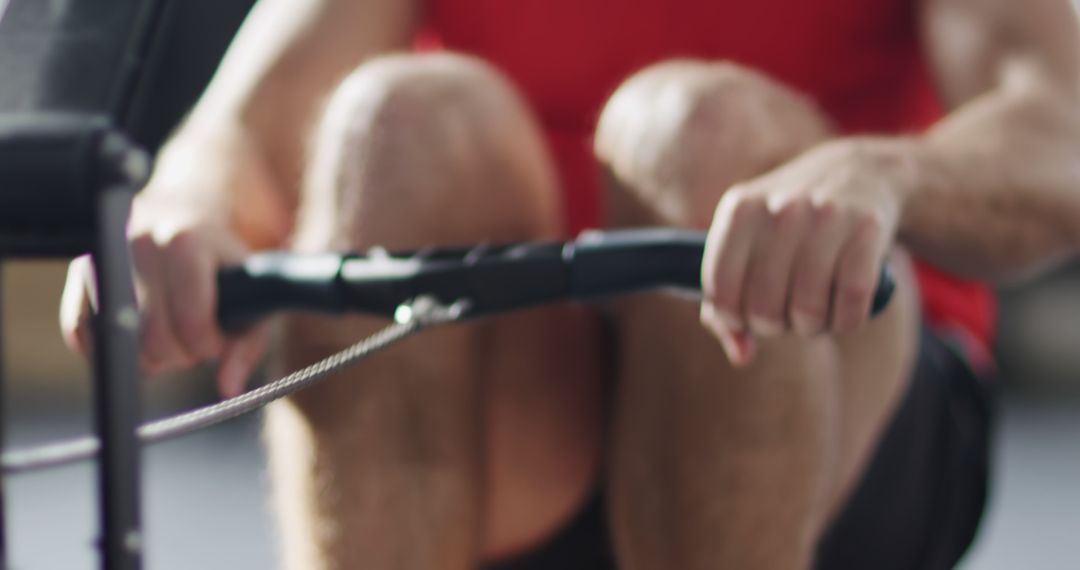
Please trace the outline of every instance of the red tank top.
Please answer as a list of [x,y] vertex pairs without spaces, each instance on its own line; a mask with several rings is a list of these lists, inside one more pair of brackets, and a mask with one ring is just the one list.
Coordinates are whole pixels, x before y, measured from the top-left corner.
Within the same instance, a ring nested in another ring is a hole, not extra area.
[[[602,208],[597,167],[591,153],[590,138],[603,103],[624,79],[645,66],[666,59],[682,57],[730,60],[759,70],[813,97],[845,133],[896,133],[922,130],[943,115],[920,47],[915,0],[428,0],[427,23],[418,43],[475,55],[492,63],[510,77],[538,113],[562,179],[567,229],[571,234],[598,224]],[[918,273],[926,316],[932,325],[959,327],[987,344],[992,333],[994,306],[989,290],[979,284],[963,282],[920,264]]]

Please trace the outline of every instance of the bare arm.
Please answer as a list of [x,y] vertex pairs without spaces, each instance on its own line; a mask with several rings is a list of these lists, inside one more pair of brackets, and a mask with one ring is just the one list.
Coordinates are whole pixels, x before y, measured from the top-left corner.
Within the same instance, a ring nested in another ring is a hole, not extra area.
[[[210,85],[190,117],[163,154],[162,175],[182,178],[178,183],[151,184],[151,192],[177,192],[211,201],[229,200],[261,205],[260,220],[275,220],[276,227],[254,227],[259,222],[241,219],[241,233],[256,234],[255,242],[275,241],[283,236],[297,202],[296,191],[301,174],[305,141],[320,107],[335,85],[367,56],[407,47],[418,18],[416,0],[260,0],[246,21]],[[200,180],[192,180],[191,168],[203,168],[216,149],[226,156],[236,152],[252,155],[241,159],[262,165],[251,169],[264,172],[220,173],[209,172]],[[184,165],[170,168],[170,162]]]
[[[407,46],[416,20],[416,0],[260,0],[232,45],[221,68],[187,122],[159,154],[152,181],[136,198],[128,227],[141,320],[140,335],[142,367],[149,375],[182,368],[203,360],[218,359],[218,383],[223,395],[237,395],[260,358],[266,343],[265,327],[256,327],[239,336],[227,337],[216,327],[216,268],[239,261],[250,249],[280,247],[291,233],[297,202],[304,143],[319,108],[339,80],[366,57]],[[69,346],[87,355],[91,303],[89,258],[83,257],[72,262],[61,308],[61,325]]]
[[880,263],[897,239],[922,258],[954,273],[984,279],[1013,279],[1077,253],[1080,246],[1080,36],[1070,0],[922,0],[927,52],[938,77],[939,90],[950,113],[927,133],[917,137],[855,137],[835,139],[813,148],[771,172],[733,187],[721,199],[712,223],[703,266],[704,321],[718,333],[734,362],[748,362],[753,353],[744,338],[771,336],[786,330],[809,336],[822,331],[851,332],[866,322]]
[[906,185],[898,231],[899,239],[917,254],[952,272],[987,279],[1011,279],[1077,253],[1080,242],[1080,44],[1075,12],[1068,0],[928,0],[924,19],[929,48],[943,98],[955,110],[909,150],[915,174],[913,184]]

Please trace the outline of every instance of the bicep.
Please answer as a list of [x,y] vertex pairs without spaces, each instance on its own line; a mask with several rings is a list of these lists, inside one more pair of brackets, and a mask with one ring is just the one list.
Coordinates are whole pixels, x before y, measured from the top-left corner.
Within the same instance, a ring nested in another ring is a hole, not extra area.
[[1069,0],[922,0],[924,7],[922,18],[925,42],[943,100],[949,108],[954,108],[989,91],[1002,87],[1008,88],[1014,81],[1021,84],[1032,81],[1047,83],[1062,91],[1075,96],[1080,89],[1080,29],[1075,8]]

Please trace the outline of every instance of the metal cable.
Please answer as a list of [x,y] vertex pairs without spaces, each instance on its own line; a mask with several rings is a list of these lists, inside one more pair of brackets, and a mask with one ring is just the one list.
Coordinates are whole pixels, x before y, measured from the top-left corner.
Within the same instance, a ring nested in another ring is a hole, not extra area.
[[[396,322],[344,350],[277,380],[230,399],[170,417],[144,424],[137,429],[137,435],[141,443],[150,444],[192,433],[258,409],[269,403],[307,387],[332,373],[366,358],[431,326],[453,322],[460,319],[468,309],[468,301],[459,301],[449,306],[440,305],[430,297],[420,297],[412,303],[400,306],[395,316]],[[90,436],[52,444],[4,453],[0,461],[4,474],[13,474],[68,464],[93,457],[99,452],[100,444],[96,438]]]

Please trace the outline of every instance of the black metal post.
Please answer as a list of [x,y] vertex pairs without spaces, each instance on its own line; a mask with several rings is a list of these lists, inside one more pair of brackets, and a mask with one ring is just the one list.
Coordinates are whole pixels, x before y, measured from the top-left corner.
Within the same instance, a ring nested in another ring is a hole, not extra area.
[[[0,333],[0,448],[4,448],[4,435],[6,431],[6,394],[4,389],[6,385],[6,354],[4,338]],[[9,568],[7,552],[6,519],[5,503],[3,499],[4,493],[4,477],[0,471],[0,568]],[[0,259],[0,282],[1,284],[4,266]],[[0,296],[3,290],[0,284]]]
[[99,309],[94,328],[95,364],[94,394],[97,431],[101,446],[98,464],[99,506],[102,524],[102,567],[106,570],[137,570],[141,568],[143,541],[140,520],[140,451],[135,431],[141,416],[137,354],[138,317],[130,268],[126,229],[132,198],[144,179],[148,168],[145,155],[131,147],[121,136],[111,134],[102,142],[103,166],[113,174],[102,179],[105,189],[96,196],[97,229],[92,253],[96,274]]

